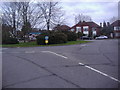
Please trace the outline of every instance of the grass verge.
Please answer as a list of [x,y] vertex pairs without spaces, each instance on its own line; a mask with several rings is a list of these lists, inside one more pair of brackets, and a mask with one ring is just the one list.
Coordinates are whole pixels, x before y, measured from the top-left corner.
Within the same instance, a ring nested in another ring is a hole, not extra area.
[[0,45],[0,47],[32,47],[45,46],[58,46],[69,45],[73,45],[78,44],[87,43],[91,41],[84,41],[80,40],[82,41],[69,41],[66,43],[61,44],[57,44],[45,45],[37,45],[36,42],[28,42],[24,43],[22,42],[18,44],[6,44]]

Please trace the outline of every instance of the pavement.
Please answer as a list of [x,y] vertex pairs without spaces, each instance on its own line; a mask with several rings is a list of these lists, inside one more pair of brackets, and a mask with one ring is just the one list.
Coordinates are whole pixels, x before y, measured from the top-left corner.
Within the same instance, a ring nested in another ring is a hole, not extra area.
[[3,84],[2,87],[5,88],[118,88],[120,81],[118,77],[118,40],[116,39],[112,39],[110,40],[95,40],[89,43],[76,45],[62,46],[56,46],[40,47],[14,48],[3,48],[2,52],[3,77],[3,81],[2,79]]

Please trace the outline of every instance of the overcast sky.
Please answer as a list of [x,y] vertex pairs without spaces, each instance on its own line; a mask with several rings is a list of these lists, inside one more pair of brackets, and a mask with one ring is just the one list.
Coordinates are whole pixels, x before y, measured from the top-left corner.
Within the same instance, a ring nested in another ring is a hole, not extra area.
[[67,19],[66,18],[67,22],[67,23],[69,26],[73,26],[75,23],[74,19],[75,15],[80,14],[81,14],[81,13],[85,15],[89,15],[92,19],[92,20],[98,24],[101,22],[105,21],[107,22],[111,20],[109,19],[113,17],[113,16],[117,17],[118,15],[118,2],[61,2],[60,4],[63,8],[63,9],[65,12],[65,16]]
[[[75,19],[74,21],[75,15],[81,14],[85,15],[89,15],[92,19],[92,20],[98,24],[101,22],[105,21],[107,22],[111,20],[109,19],[113,17],[113,16],[117,17],[118,15],[118,1],[120,0],[60,0],[62,1],[58,0],[53,0],[55,1],[59,1],[60,3],[59,5],[61,6],[65,13],[65,17],[66,19],[67,25],[71,27],[72,26],[75,24]],[[15,1],[13,0],[0,0],[1,1],[3,2],[6,1],[4,2],[9,1]],[[40,1],[42,0],[38,0],[36,1]],[[19,0],[22,1],[24,0]],[[35,1],[37,0],[33,0]]]

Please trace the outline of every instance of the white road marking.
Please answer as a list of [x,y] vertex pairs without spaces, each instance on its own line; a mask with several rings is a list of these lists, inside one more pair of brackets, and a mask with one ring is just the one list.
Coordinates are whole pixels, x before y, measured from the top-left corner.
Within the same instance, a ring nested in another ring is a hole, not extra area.
[[35,53],[35,51],[25,51],[25,53]]
[[79,46],[84,46],[82,47],[86,46],[86,44],[83,44]]
[[[117,79],[109,75],[98,70],[89,66],[82,63],[78,63],[81,65],[84,65],[85,67],[98,73],[111,79],[120,83],[120,81]],[[62,55],[58,54],[54,52],[48,51],[42,51],[40,52],[47,53],[51,53],[64,58],[67,59],[69,58]]]
[[0,50],[4,50],[9,48],[0,48]]
[[[8,52],[9,53],[21,53],[19,52]],[[6,52],[6,53],[7,53],[7,52]]]
[[1,51],[9,48],[2,48],[1,46],[0,51],[0,53],[5,53],[3,52]]
[[120,83],[120,80],[117,79],[109,75],[98,70],[89,66],[82,63],[78,63],[81,65],[83,65],[87,68],[96,72],[109,78]]
[[63,58],[68,59],[68,57],[61,55],[51,51],[42,51],[40,52],[46,53],[50,53],[54,54]]
[[5,54],[10,53],[14,53],[12,54],[17,53],[21,53],[19,52],[0,52],[1,53],[7,53]]

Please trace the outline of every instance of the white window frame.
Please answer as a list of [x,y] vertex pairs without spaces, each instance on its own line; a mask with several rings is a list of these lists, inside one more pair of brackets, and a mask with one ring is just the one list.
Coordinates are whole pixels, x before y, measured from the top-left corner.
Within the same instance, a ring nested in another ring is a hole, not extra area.
[[76,29],[71,29],[72,32],[76,31],[74,30]]
[[114,30],[116,31],[120,30],[120,26],[114,26]]
[[76,27],[76,33],[81,32],[81,27]]
[[92,31],[96,31],[96,28],[94,27],[93,26]]
[[96,28],[94,27],[93,26],[92,31],[93,36],[97,35]]
[[71,31],[74,32],[76,30],[72,28]]
[[88,31],[89,27],[90,26],[83,26],[83,31]]

